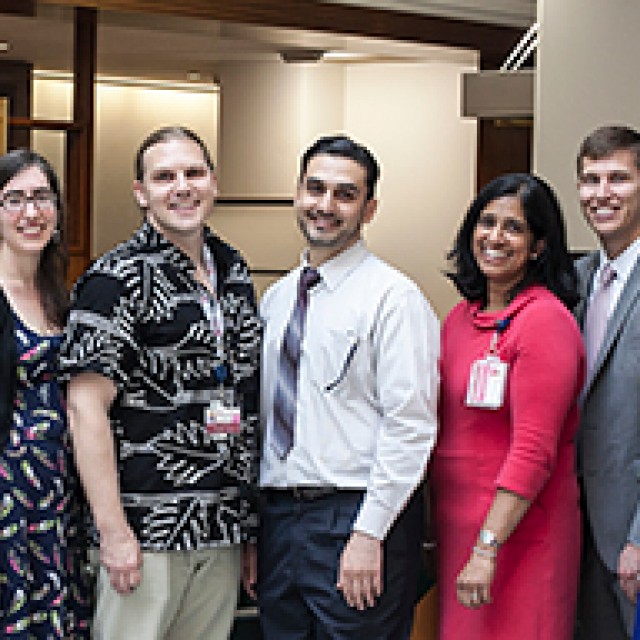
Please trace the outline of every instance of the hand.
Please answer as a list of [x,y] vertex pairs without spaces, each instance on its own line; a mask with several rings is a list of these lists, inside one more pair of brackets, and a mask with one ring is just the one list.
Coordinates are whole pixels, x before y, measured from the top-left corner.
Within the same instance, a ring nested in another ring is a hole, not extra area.
[[354,531],[350,537],[342,553],[340,560],[337,587],[342,593],[348,605],[359,610],[374,606],[376,598],[382,594],[382,542],[363,532]]
[[633,604],[637,603],[636,602],[640,585],[638,579],[640,572],[640,547],[631,543],[627,543],[620,555],[618,561],[618,573],[620,585],[622,589]]
[[465,607],[476,608],[484,604],[491,602],[491,596],[490,589],[495,573],[496,557],[473,552],[465,566],[458,576],[456,583],[457,597],[458,601]]
[[241,578],[243,586],[246,592],[251,598],[256,599],[257,597],[256,587],[257,579],[257,547],[255,543],[247,543],[243,545],[242,551],[241,572]]
[[112,532],[105,533],[101,532],[100,541],[100,556],[102,564],[108,572],[112,587],[120,594],[128,594],[135,590],[141,582],[142,555],[138,541],[129,527],[125,528]]

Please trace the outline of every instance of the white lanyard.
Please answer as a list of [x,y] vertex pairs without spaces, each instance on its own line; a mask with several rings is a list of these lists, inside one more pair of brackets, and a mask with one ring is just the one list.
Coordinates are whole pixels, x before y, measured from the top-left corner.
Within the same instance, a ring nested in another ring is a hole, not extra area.
[[[224,383],[228,377],[228,368],[224,363],[220,363],[214,369],[215,378],[219,386],[214,392],[214,397],[204,411],[204,427],[208,437],[216,440],[223,439],[239,434],[241,429],[241,411],[235,402],[235,393],[233,389],[224,387]],[[223,355],[224,320],[222,310],[217,293],[217,274],[214,261],[210,251],[206,245],[203,248],[203,260],[205,268],[213,293],[206,290],[201,294],[201,305],[215,337],[220,356]]]
[[217,273],[214,261],[210,251],[206,245],[203,248],[203,258],[206,273],[212,288],[212,293],[205,289],[200,298],[201,306],[219,346],[221,345],[224,332],[224,320],[222,311],[217,294]]
[[498,338],[507,327],[512,319],[508,317],[496,323],[487,355],[483,358],[477,360],[472,363],[469,379],[465,404],[469,407],[492,409],[499,409],[503,405],[508,369],[507,363],[501,361],[497,349]]

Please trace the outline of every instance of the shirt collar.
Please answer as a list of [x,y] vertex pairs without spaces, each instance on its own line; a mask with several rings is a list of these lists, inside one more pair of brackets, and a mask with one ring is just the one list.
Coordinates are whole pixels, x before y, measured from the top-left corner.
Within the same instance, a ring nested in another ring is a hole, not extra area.
[[[337,255],[319,266],[318,270],[322,278],[322,283],[330,290],[336,289],[347,276],[369,255],[369,251],[361,238],[352,246],[342,251]],[[302,252],[301,261],[301,268],[309,265],[308,261],[307,248]]]
[[[135,240],[140,246],[153,249],[161,252],[166,256],[167,260],[176,266],[181,269],[185,269],[190,272],[194,272],[197,269],[190,257],[177,246],[171,242],[146,219],[134,235]],[[209,248],[214,248],[216,237],[205,224],[203,232],[203,239]],[[217,262],[217,256],[214,254],[214,261]]]
[[603,265],[608,262],[613,266],[616,272],[618,281],[622,283],[626,282],[636,262],[640,256],[640,236],[618,256],[614,260],[609,260],[601,247],[600,252],[600,259],[597,277],[602,269]]

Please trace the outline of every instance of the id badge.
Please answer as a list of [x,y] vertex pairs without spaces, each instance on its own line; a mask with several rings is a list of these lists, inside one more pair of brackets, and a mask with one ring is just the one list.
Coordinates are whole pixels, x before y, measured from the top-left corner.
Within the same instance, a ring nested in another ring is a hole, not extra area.
[[209,405],[205,410],[204,421],[206,433],[213,435],[236,435],[240,433],[241,427],[241,411],[239,407],[234,404],[234,395],[233,390],[227,389],[221,389],[216,392],[216,395]]
[[502,408],[507,377],[508,365],[495,356],[490,355],[485,358],[476,361],[472,364],[466,398],[466,405],[470,407],[494,409]]

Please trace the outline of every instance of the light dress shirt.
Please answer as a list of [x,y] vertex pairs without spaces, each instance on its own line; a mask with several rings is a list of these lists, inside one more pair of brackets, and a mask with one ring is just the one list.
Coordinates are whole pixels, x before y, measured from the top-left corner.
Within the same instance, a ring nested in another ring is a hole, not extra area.
[[281,342],[296,299],[301,266],[273,285],[263,296],[260,310],[264,325],[261,421],[264,439],[260,475],[261,487],[334,486],[345,489],[365,489],[365,496],[353,528],[382,540],[421,480],[436,438],[438,384],[439,324],[434,312],[415,283],[368,251],[362,240],[319,267],[322,281],[310,291],[305,331],[301,352],[294,445],[289,455],[281,461],[273,447],[273,405]]
[[600,261],[593,280],[589,301],[590,304],[594,293],[598,287],[603,267],[608,262],[611,264],[617,274],[615,279],[611,282],[612,294],[608,316],[610,318],[617,304],[628,279],[640,255],[640,238],[638,238],[618,256],[613,260],[609,260],[604,251],[600,248]]

